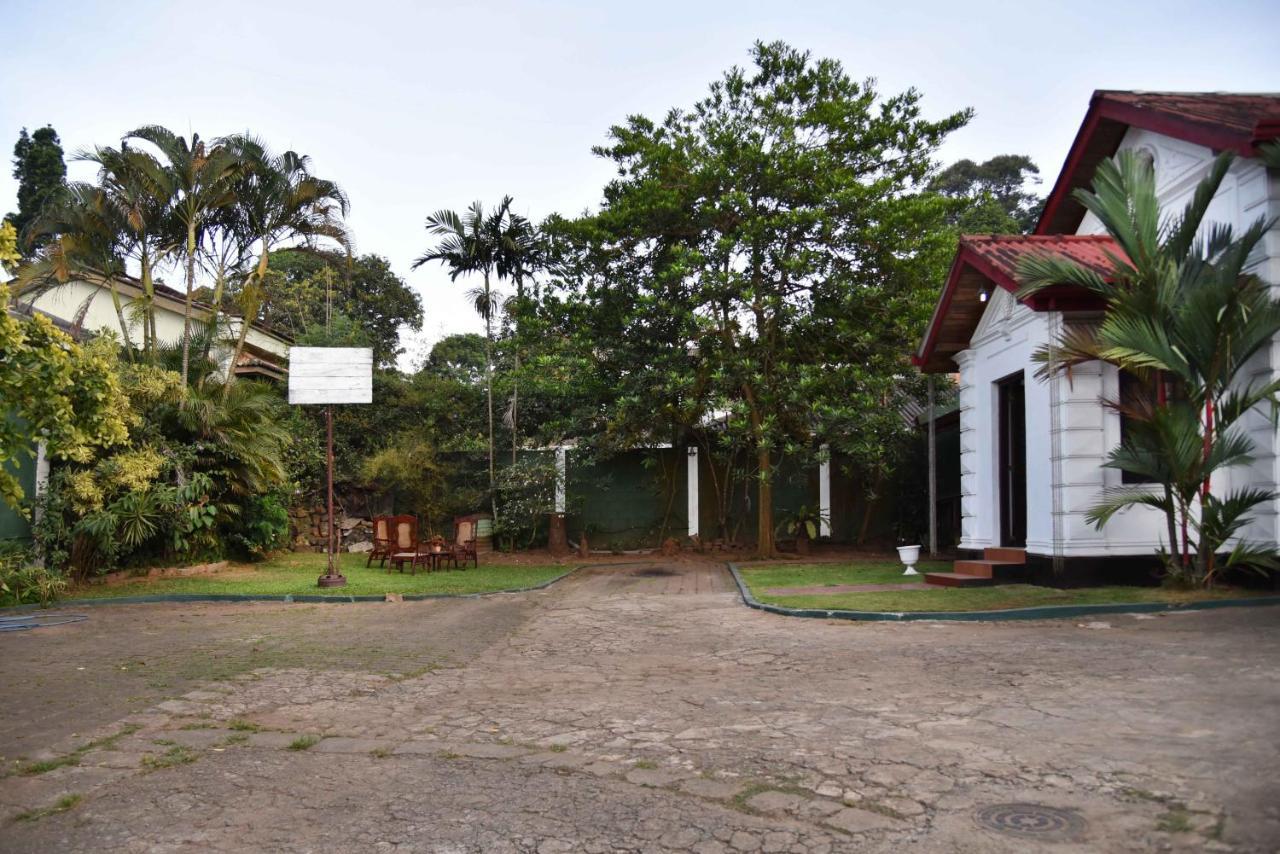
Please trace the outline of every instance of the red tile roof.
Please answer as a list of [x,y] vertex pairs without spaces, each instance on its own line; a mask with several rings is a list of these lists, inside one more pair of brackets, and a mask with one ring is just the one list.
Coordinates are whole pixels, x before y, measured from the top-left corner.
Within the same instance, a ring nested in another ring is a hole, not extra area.
[[[1099,90],[1094,95],[1095,101],[1166,117],[1204,128],[1207,133],[1235,137],[1238,146],[1246,143],[1251,147],[1280,136],[1280,93],[1221,93],[1152,92]],[[1241,154],[1251,153],[1241,150]]]
[[1079,226],[1085,210],[1071,196],[1072,190],[1089,185],[1099,162],[1115,154],[1127,130],[1136,127],[1208,147],[1215,151],[1230,151],[1245,157],[1257,156],[1260,144],[1280,139],[1280,93],[1156,92],[1097,90],[1093,95],[1088,110],[1053,189],[1046,200],[1045,208],[1036,229],[1037,234],[1071,233]]
[[1111,236],[1099,235],[994,235],[965,235],[960,238],[960,250],[972,253],[971,263],[979,259],[992,267],[984,271],[996,283],[1012,291],[1017,289],[1017,267],[1025,256],[1046,254],[1065,257],[1106,276],[1112,273],[1114,266],[1107,253],[1123,258],[1123,253]]
[[[1017,269],[1024,256],[1047,254],[1067,258],[1109,277],[1115,268],[1108,253],[1119,258],[1125,257],[1110,236],[1066,235],[966,235],[960,238],[957,254],[921,345],[912,361],[925,372],[949,372],[955,369],[951,358],[967,347],[987,305],[980,295],[996,286],[1012,292],[1018,291]],[[1072,286],[1063,285],[1046,288],[1023,302],[1034,310],[1079,310],[1100,308],[1097,298]]]

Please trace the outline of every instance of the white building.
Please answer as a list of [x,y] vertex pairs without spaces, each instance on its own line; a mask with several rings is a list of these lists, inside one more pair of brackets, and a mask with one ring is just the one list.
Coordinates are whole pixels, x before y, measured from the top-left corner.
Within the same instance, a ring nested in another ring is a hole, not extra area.
[[[80,279],[75,279],[37,294],[34,299],[20,295],[14,302],[16,308],[44,313],[64,328],[74,326],[91,333],[107,330],[124,340],[120,321],[108,285]],[[240,376],[279,380],[287,373],[290,337],[254,323],[250,327],[236,372]],[[185,295],[173,288],[157,283],[154,288],[156,338],[163,343],[181,342],[184,325]],[[136,347],[142,340],[141,321],[130,306],[144,294],[141,282],[130,277],[116,278],[116,288],[120,298],[126,323],[130,325],[129,336]],[[193,306],[192,323],[202,325],[208,322],[212,306],[196,301]],[[231,316],[224,319],[223,337],[234,339],[239,335],[242,318]],[[215,351],[225,369],[233,349],[224,345]]]
[[[960,372],[962,513],[961,553],[1004,547],[1022,548],[1033,577],[1044,578],[1055,566],[1075,581],[1095,577],[1116,580],[1151,566],[1133,557],[1151,558],[1166,539],[1163,516],[1148,507],[1125,510],[1100,531],[1086,521],[1086,513],[1104,488],[1121,485],[1121,471],[1102,467],[1107,453],[1120,443],[1120,416],[1102,402],[1117,399],[1119,379],[1114,368],[1095,363],[1048,381],[1036,378],[1031,352],[1056,339],[1063,324],[1102,310],[1088,294],[1065,287],[1048,289],[1025,301],[1015,299],[1017,260],[1026,253],[1059,253],[1106,273],[1111,270],[1104,251],[1115,246],[1097,220],[1070,196],[1076,188],[1088,187],[1098,164],[1118,151],[1136,149],[1152,157],[1160,203],[1166,212],[1181,211],[1219,151],[1232,151],[1238,155],[1206,218],[1243,229],[1261,217],[1280,218],[1280,174],[1263,166],[1257,146],[1280,137],[1280,95],[1201,94],[1098,91],[1093,99],[1033,236],[964,236],[915,361],[924,372]],[[1276,429],[1262,412],[1248,425],[1257,450],[1254,463],[1215,477],[1215,486],[1230,488],[1251,484],[1273,490],[1280,482],[1280,457]],[[1280,228],[1272,228],[1263,242],[1258,274],[1273,284],[1280,284]],[[1257,510],[1247,538],[1280,543],[1280,505]],[[1258,357],[1255,377],[1280,374],[1280,341]]]

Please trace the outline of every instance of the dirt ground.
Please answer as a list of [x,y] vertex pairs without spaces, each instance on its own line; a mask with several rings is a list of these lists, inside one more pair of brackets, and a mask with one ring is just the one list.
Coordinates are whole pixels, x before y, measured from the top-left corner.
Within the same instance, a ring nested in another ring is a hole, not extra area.
[[343,605],[113,605],[88,608],[85,622],[0,636],[0,755],[0,849],[8,851],[205,851],[901,851],[1276,851],[1280,832],[1280,607],[1029,623],[855,623],[788,618],[746,609],[723,568],[702,561],[622,565],[583,571],[544,591],[471,600]]

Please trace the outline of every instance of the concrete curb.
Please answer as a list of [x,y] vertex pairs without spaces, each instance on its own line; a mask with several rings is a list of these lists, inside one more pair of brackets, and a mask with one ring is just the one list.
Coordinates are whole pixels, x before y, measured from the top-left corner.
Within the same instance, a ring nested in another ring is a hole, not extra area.
[[1043,606],[1002,610],[957,612],[881,612],[842,610],[796,609],[761,602],[754,597],[735,564],[730,561],[727,565],[740,591],[744,604],[752,608],[785,616],[860,621],[957,621],[964,622],[1056,619],[1108,614],[1197,611],[1224,608],[1280,605],[1280,596],[1262,596],[1243,599],[1224,599],[1182,604],[1172,603],[1121,603],[1086,605]]
[[[385,595],[345,595],[298,594],[272,595],[268,594],[159,594],[145,596],[60,599],[47,607],[71,607],[128,604],[203,602],[258,602],[344,604],[367,602],[386,602]],[[583,569],[622,564],[585,564],[575,566],[548,580],[532,586],[471,593],[431,593],[401,594],[403,602],[422,601],[437,599],[471,599],[498,595],[531,592],[544,589]],[[34,603],[14,606],[0,607],[0,613],[39,610],[43,607]]]

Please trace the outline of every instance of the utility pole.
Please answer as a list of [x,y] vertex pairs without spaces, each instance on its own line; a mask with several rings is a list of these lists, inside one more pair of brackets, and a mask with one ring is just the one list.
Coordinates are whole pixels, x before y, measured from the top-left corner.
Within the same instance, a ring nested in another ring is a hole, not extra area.
[[933,374],[929,374],[927,379],[928,409],[927,441],[928,449],[928,522],[929,552],[931,556],[938,556],[937,530],[937,497],[936,452],[935,401],[935,379]]

